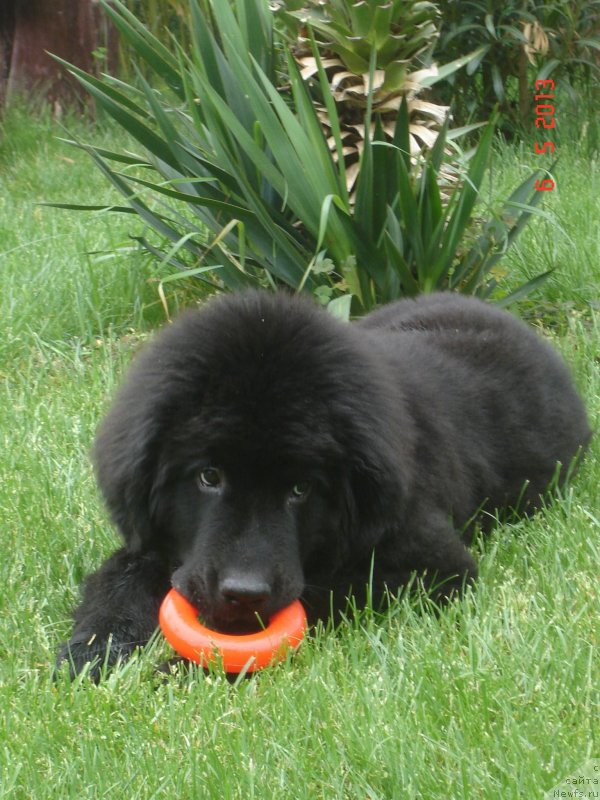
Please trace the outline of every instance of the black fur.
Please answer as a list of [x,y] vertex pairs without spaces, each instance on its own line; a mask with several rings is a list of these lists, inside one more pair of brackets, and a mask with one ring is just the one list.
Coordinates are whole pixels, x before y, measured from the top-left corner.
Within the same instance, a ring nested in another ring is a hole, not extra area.
[[198,606],[207,624],[223,630],[248,630],[296,597],[301,597],[312,621],[345,606],[349,591],[362,600],[369,579],[375,603],[389,589],[393,594],[417,573],[438,596],[448,594],[476,576],[476,564],[462,541],[469,522],[482,506],[531,508],[550,485],[560,463],[559,483],[591,437],[584,410],[565,366],[549,345],[511,315],[472,299],[446,293],[388,305],[354,324],[343,324],[302,297],[249,292],[212,300],[202,311],[189,313],[164,330],[137,359],[97,437],[95,454],[98,482],[125,543],[87,582],[71,640],[60,650],[59,661],[69,658],[75,671],[97,653],[111,662],[147,641],[157,625],[157,607],[172,583]]

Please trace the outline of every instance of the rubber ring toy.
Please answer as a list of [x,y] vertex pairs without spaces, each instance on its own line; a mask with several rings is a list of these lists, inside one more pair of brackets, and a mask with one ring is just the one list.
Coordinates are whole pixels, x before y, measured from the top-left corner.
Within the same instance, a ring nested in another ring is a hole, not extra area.
[[171,589],[162,602],[159,613],[159,624],[168,642],[183,657],[205,667],[210,663],[221,660],[225,671],[229,673],[238,673],[244,670],[254,672],[284,659],[287,651],[298,647],[306,631],[307,623],[305,611],[299,600],[295,600],[288,606],[275,613],[264,630],[250,634],[230,635],[211,630],[198,621],[198,613],[194,606],[175,589]]

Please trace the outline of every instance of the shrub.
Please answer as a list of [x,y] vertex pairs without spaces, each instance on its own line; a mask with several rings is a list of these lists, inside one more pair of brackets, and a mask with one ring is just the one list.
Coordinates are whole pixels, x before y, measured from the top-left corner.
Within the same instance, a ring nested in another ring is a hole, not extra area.
[[464,71],[449,76],[449,83],[439,89],[439,97],[445,103],[452,101],[457,118],[461,121],[487,117],[498,103],[503,113],[505,130],[510,131],[529,126],[535,80],[552,76],[558,86],[572,95],[580,89],[584,92],[600,77],[600,34],[598,26],[600,0],[558,0],[548,3],[539,3],[532,0],[438,0],[443,22],[436,52],[437,57],[452,58],[478,48],[478,56],[471,61]]
[[[489,159],[495,123],[487,124],[474,154],[453,187],[444,186],[443,167],[451,137],[447,120],[428,149],[412,155],[408,98],[402,98],[392,131],[386,131],[372,101],[376,79],[376,48],[370,49],[363,141],[355,186],[349,192],[339,112],[315,37],[308,30],[323,107],[327,109],[326,129],[290,49],[275,50],[272,13],[264,0],[191,2],[191,47],[188,53],[175,43],[168,49],[117,0],[103,7],[155,79],[150,84],[138,70],[136,86],[106,76],[99,79],[69,66],[99,105],[139,142],[140,154],[111,152],[78,141],[127,201],[127,206],[112,207],[115,212],[138,214],[156,236],[140,240],[146,248],[187,276],[194,275],[212,288],[284,285],[313,292],[337,314],[359,313],[403,295],[448,287],[489,297],[499,288],[492,269],[527,221],[541,194],[534,189],[535,174],[529,177],[488,221],[477,226],[474,211]],[[518,297],[541,281],[542,275],[516,291]],[[285,83],[275,77],[284,64]]]

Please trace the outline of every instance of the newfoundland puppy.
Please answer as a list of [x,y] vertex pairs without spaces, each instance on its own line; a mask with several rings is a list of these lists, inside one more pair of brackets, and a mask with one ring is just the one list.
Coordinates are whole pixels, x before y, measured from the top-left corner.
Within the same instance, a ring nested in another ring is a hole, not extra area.
[[367,592],[375,605],[417,578],[435,598],[442,599],[476,578],[477,566],[465,546],[472,523],[498,508],[532,509],[549,488],[561,484],[591,437],[584,409],[565,365],[549,345],[513,316],[470,297],[438,293],[393,303],[350,325],[337,320],[304,297],[251,291],[212,299],[202,310],[186,313],[138,356],[96,439],[95,460],[98,483],[125,544],[88,578],[71,637],[58,654],[76,672],[95,657],[110,665],[147,642],[157,625],[159,604],[172,585],[194,604],[209,627],[228,632],[249,632],[295,598],[303,600],[310,622],[345,609],[349,595],[364,603]]

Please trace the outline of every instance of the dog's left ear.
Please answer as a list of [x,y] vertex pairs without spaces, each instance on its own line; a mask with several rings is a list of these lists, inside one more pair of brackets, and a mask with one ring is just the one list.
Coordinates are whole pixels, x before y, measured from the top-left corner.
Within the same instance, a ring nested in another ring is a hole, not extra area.
[[395,452],[392,445],[382,437],[373,434],[363,447],[348,455],[345,466],[343,482],[343,519],[344,537],[351,552],[368,556],[386,534],[401,525],[410,481],[410,467],[402,458],[401,452]]

